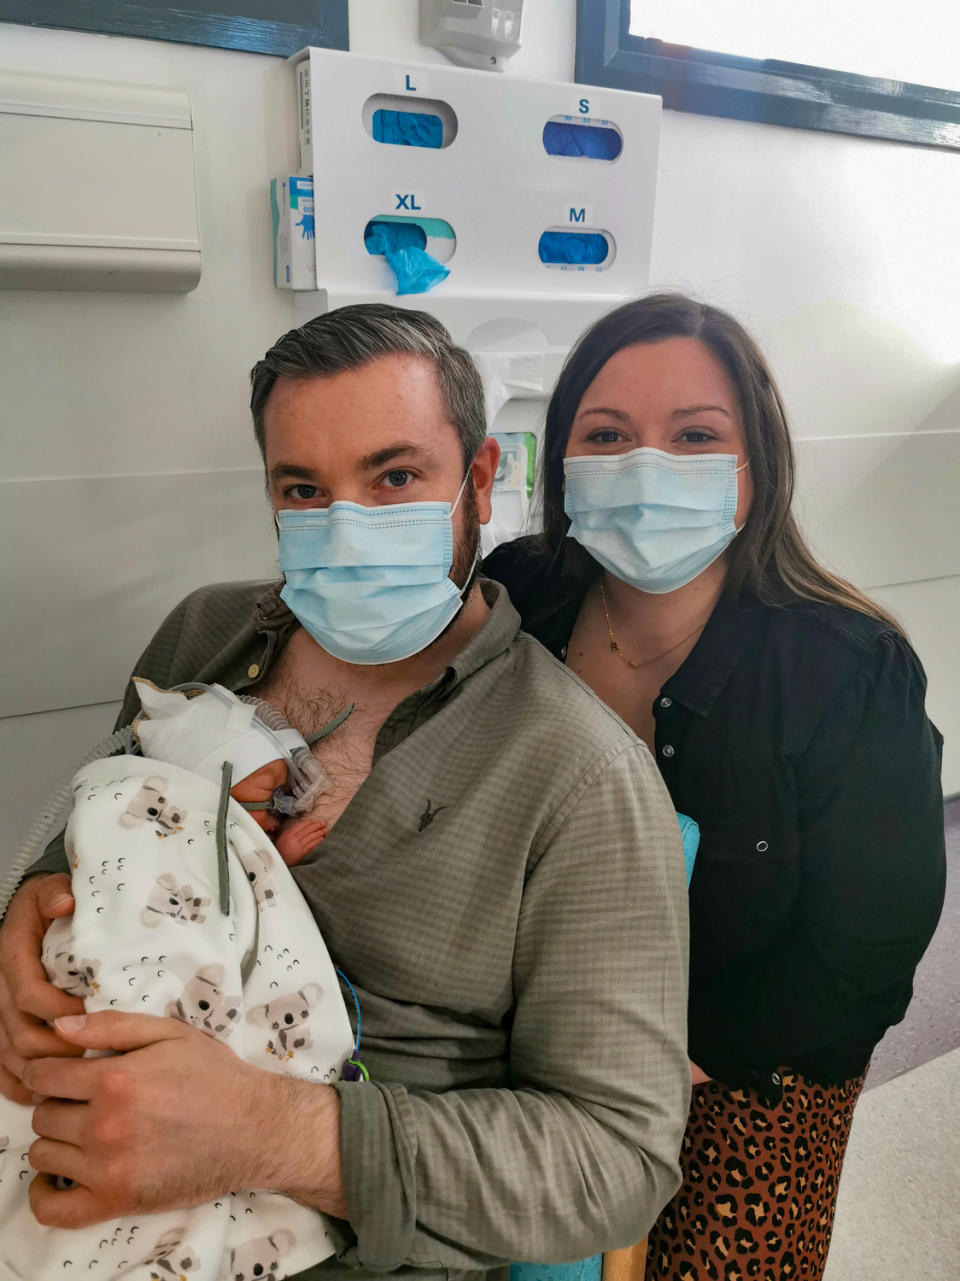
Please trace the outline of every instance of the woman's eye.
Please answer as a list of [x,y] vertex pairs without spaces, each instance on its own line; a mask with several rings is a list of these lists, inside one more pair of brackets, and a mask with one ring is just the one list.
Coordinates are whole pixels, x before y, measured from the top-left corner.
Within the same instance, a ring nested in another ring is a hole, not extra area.
[[612,444],[616,443],[623,438],[622,434],[615,429],[601,429],[592,433],[588,438],[592,442],[602,444]]
[[412,472],[401,469],[397,469],[387,473],[384,478],[384,483],[391,488],[400,488],[405,486],[411,478]]
[[680,439],[686,443],[700,444],[713,440],[714,438],[711,434],[700,429],[691,429],[684,430]]
[[305,484],[297,484],[285,490],[285,496],[298,501],[310,501],[317,497],[318,491],[316,486]]

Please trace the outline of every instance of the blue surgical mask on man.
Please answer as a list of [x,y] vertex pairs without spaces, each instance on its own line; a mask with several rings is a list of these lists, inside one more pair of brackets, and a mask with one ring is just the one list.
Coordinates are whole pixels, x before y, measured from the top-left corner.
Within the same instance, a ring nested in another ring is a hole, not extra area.
[[676,455],[644,446],[621,455],[569,457],[564,460],[566,512],[571,522],[567,535],[581,544],[607,571],[644,592],[664,595],[690,582],[721,556],[738,531],[734,523],[738,497],[738,471],[736,454]]
[[358,666],[399,662],[423,650],[443,632],[463,606],[463,590],[450,579],[454,546],[452,519],[470,475],[468,470],[454,503],[425,501],[371,507],[340,500],[323,509],[280,510],[276,517],[279,534],[279,564],[286,581],[280,596],[320,647],[341,660]]

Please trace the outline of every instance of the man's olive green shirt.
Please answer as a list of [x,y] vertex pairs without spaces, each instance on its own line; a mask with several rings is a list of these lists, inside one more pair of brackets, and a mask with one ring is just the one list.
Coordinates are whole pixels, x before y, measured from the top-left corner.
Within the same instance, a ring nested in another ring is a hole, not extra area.
[[[321,845],[292,870],[334,959],[356,989],[362,1016],[360,1056],[372,1074],[370,1083],[340,1083],[342,1170],[349,1216],[337,1256],[300,1276],[326,1279],[392,1270],[412,1278],[456,1277],[523,1259],[544,1262],[577,1259],[640,1240],[679,1183],[678,1155],[691,1084],[686,1054],[687,912],[684,863],[673,805],[645,745],[572,674],[524,631],[503,587],[483,581],[490,616],[439,680],[397,705],[379,732],[371,772]],[[187,681],[218,682],[236,691],[265,678],[297,624],[273,584],[245,583],[205,587],[186,598],[164,622],[134,670],[163,688]],[[62,846],[51,848],[34,870],[63,870]],[[119,724],[132,721],[139,701],[128,687]]]

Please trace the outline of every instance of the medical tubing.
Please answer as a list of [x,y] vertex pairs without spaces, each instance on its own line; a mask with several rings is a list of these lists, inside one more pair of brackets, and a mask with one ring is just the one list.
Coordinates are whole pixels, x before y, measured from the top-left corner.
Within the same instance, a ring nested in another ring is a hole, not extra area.
[[130,726],[125,726],[103,739],[83,757],[72,772],[69,779],[48,799],[0,881],[0,920],[4,914],[25,873],[43,849],[71,797],[73,779],[77,771],[90,762],[129,750],[133,742]]
[[226,834],[226,825],[232,779],[232,764],[225,760],[222,764],[221,786],[215,828],[218,875],[219,906],[222,915],[229,916],[229,867],[228,846]]

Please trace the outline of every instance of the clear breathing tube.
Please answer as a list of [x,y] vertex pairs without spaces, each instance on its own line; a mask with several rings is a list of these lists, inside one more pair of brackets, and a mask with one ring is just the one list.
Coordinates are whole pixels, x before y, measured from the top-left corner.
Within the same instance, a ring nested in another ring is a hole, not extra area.
[[95,760],[130,751],[133,741],[130,727],[126,726],[114,732],[89,751],[71,772],[66,782],[49,797],[9,866],[0,879],[0,919],[5,912],[24,874],[36,860],[58,824],[71,797],[73,777],[79,769]]
[[[253,695],[237,695],[241,702],[252,704],[256,710],[256,721],[269,731],[283,749],[283,756],[288,765],[292,795],[281,794],[276,800],[275,810],[286,816],[311,813],[320,794],[329,785],[329,778],[320,763],[312,754],[307,744],[277,709]],[[298,741],[294,743],[294,734]]]
[[281,816],[297,816],[313,811],[318,796],[329,786],[329,779],[320,762],[313,756],[307,743],[275,707],[252,695],[236,695],[217,685],[188,682],[172,687],[178,692],[189,694],[194,691],[215,696],[228,706],[237,701],[251,705],[255,710],[253,727],[271,742],[276,750],[276,759],[283,759],[289,769],[290,794],[278,789],[268,806],[244,804],[242,808],[253,809],[266,808]]

